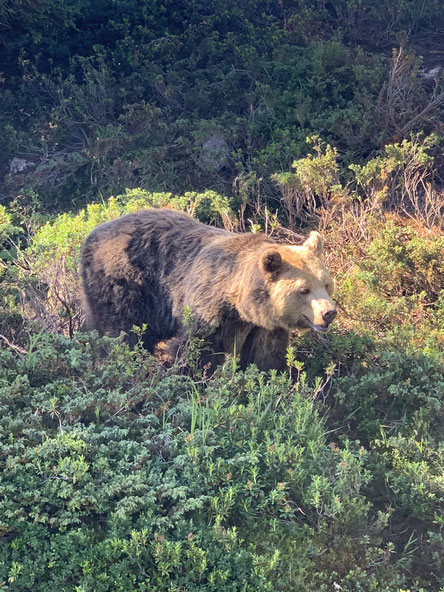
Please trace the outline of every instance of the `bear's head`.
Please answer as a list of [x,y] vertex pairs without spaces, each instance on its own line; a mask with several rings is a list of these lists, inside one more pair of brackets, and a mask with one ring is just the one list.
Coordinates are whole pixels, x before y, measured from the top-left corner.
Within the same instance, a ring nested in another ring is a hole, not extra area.
[[260,324],[268,329],[283,328],[289,330],[296,330],[302,333],[312,329],[319,332],[326,332],[337,315],[336,305],[332,298],[334,290],[334,282],[322,259],[323,243],[321,235],[314,230],[301,246],[268,245],[258,254],[260,279],[257,294],[263,303]]

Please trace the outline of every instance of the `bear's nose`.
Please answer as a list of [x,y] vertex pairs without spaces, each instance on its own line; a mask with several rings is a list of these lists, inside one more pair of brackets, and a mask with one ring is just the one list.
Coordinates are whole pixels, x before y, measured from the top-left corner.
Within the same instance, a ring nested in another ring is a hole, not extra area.
[[330,309],[322,315],[323,320],[329,324],[334,320],[337,314],[337,310],[335,309]]

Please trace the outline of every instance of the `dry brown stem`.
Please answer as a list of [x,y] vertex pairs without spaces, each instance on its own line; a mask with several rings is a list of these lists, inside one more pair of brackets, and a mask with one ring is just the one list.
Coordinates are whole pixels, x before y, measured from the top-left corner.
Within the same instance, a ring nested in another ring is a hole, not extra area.
[[27,350],[22,347],[12,343],[11,341],[7,339],[4,335],[0,334],[0,339],[1,339],[11,348],[19,353],[24,354],[24,355],[28,354],[28,350]]

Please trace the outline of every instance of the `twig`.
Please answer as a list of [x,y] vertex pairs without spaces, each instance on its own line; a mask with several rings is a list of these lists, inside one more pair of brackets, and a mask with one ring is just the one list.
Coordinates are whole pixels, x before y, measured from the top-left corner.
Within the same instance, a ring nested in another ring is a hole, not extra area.
[[29,353],[28,350],[25,349],[20,346],[14,344],[9,341],[4,335],[0,334],[0,338],[11,348],[13,349],[19,353],[26,355]]

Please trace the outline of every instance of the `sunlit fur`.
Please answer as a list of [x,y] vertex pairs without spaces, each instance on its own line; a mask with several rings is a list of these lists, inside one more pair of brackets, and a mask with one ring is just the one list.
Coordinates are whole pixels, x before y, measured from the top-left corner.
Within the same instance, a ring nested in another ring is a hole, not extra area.
[[300,333],[310,329],[321,330],[327,329],[322,315],[335,308],[335,304],[332,299],[334,288],[334,283],[321,258],[309,248],[305,246],[297,247],[281,247],[280,251],[283,261],[283,267],[280,275],[270,286],[270,293],[276,317],[274,322],[280,326],[289,330],[297,329]]
[[335,315],[335,306],[332,300],[333,282],[321,259],[322,237],[313,231],[302,246],[284,246],[264,234],[234,233],[202,224],[183,213],[167,209],[153,209],[134,213],[98,226],[87,238],[82,249],[83,298],[88,327],[114,336],[125,330],[131,345],[138,338],[131,331],[134,325],[141,327],[146,324],[147,330],[143,337],[144,344],[151,352],[159,341],[186,339],[188,328],[183,326],[184,312],[189,309],[193,319],[192,330],[195,335],[206,339],[212,352],[211,364],[220,363],[224,353],[238,353],[242,368],[253,362],[262,370],[285,368],[285,355],[291,329],[326,331]]

